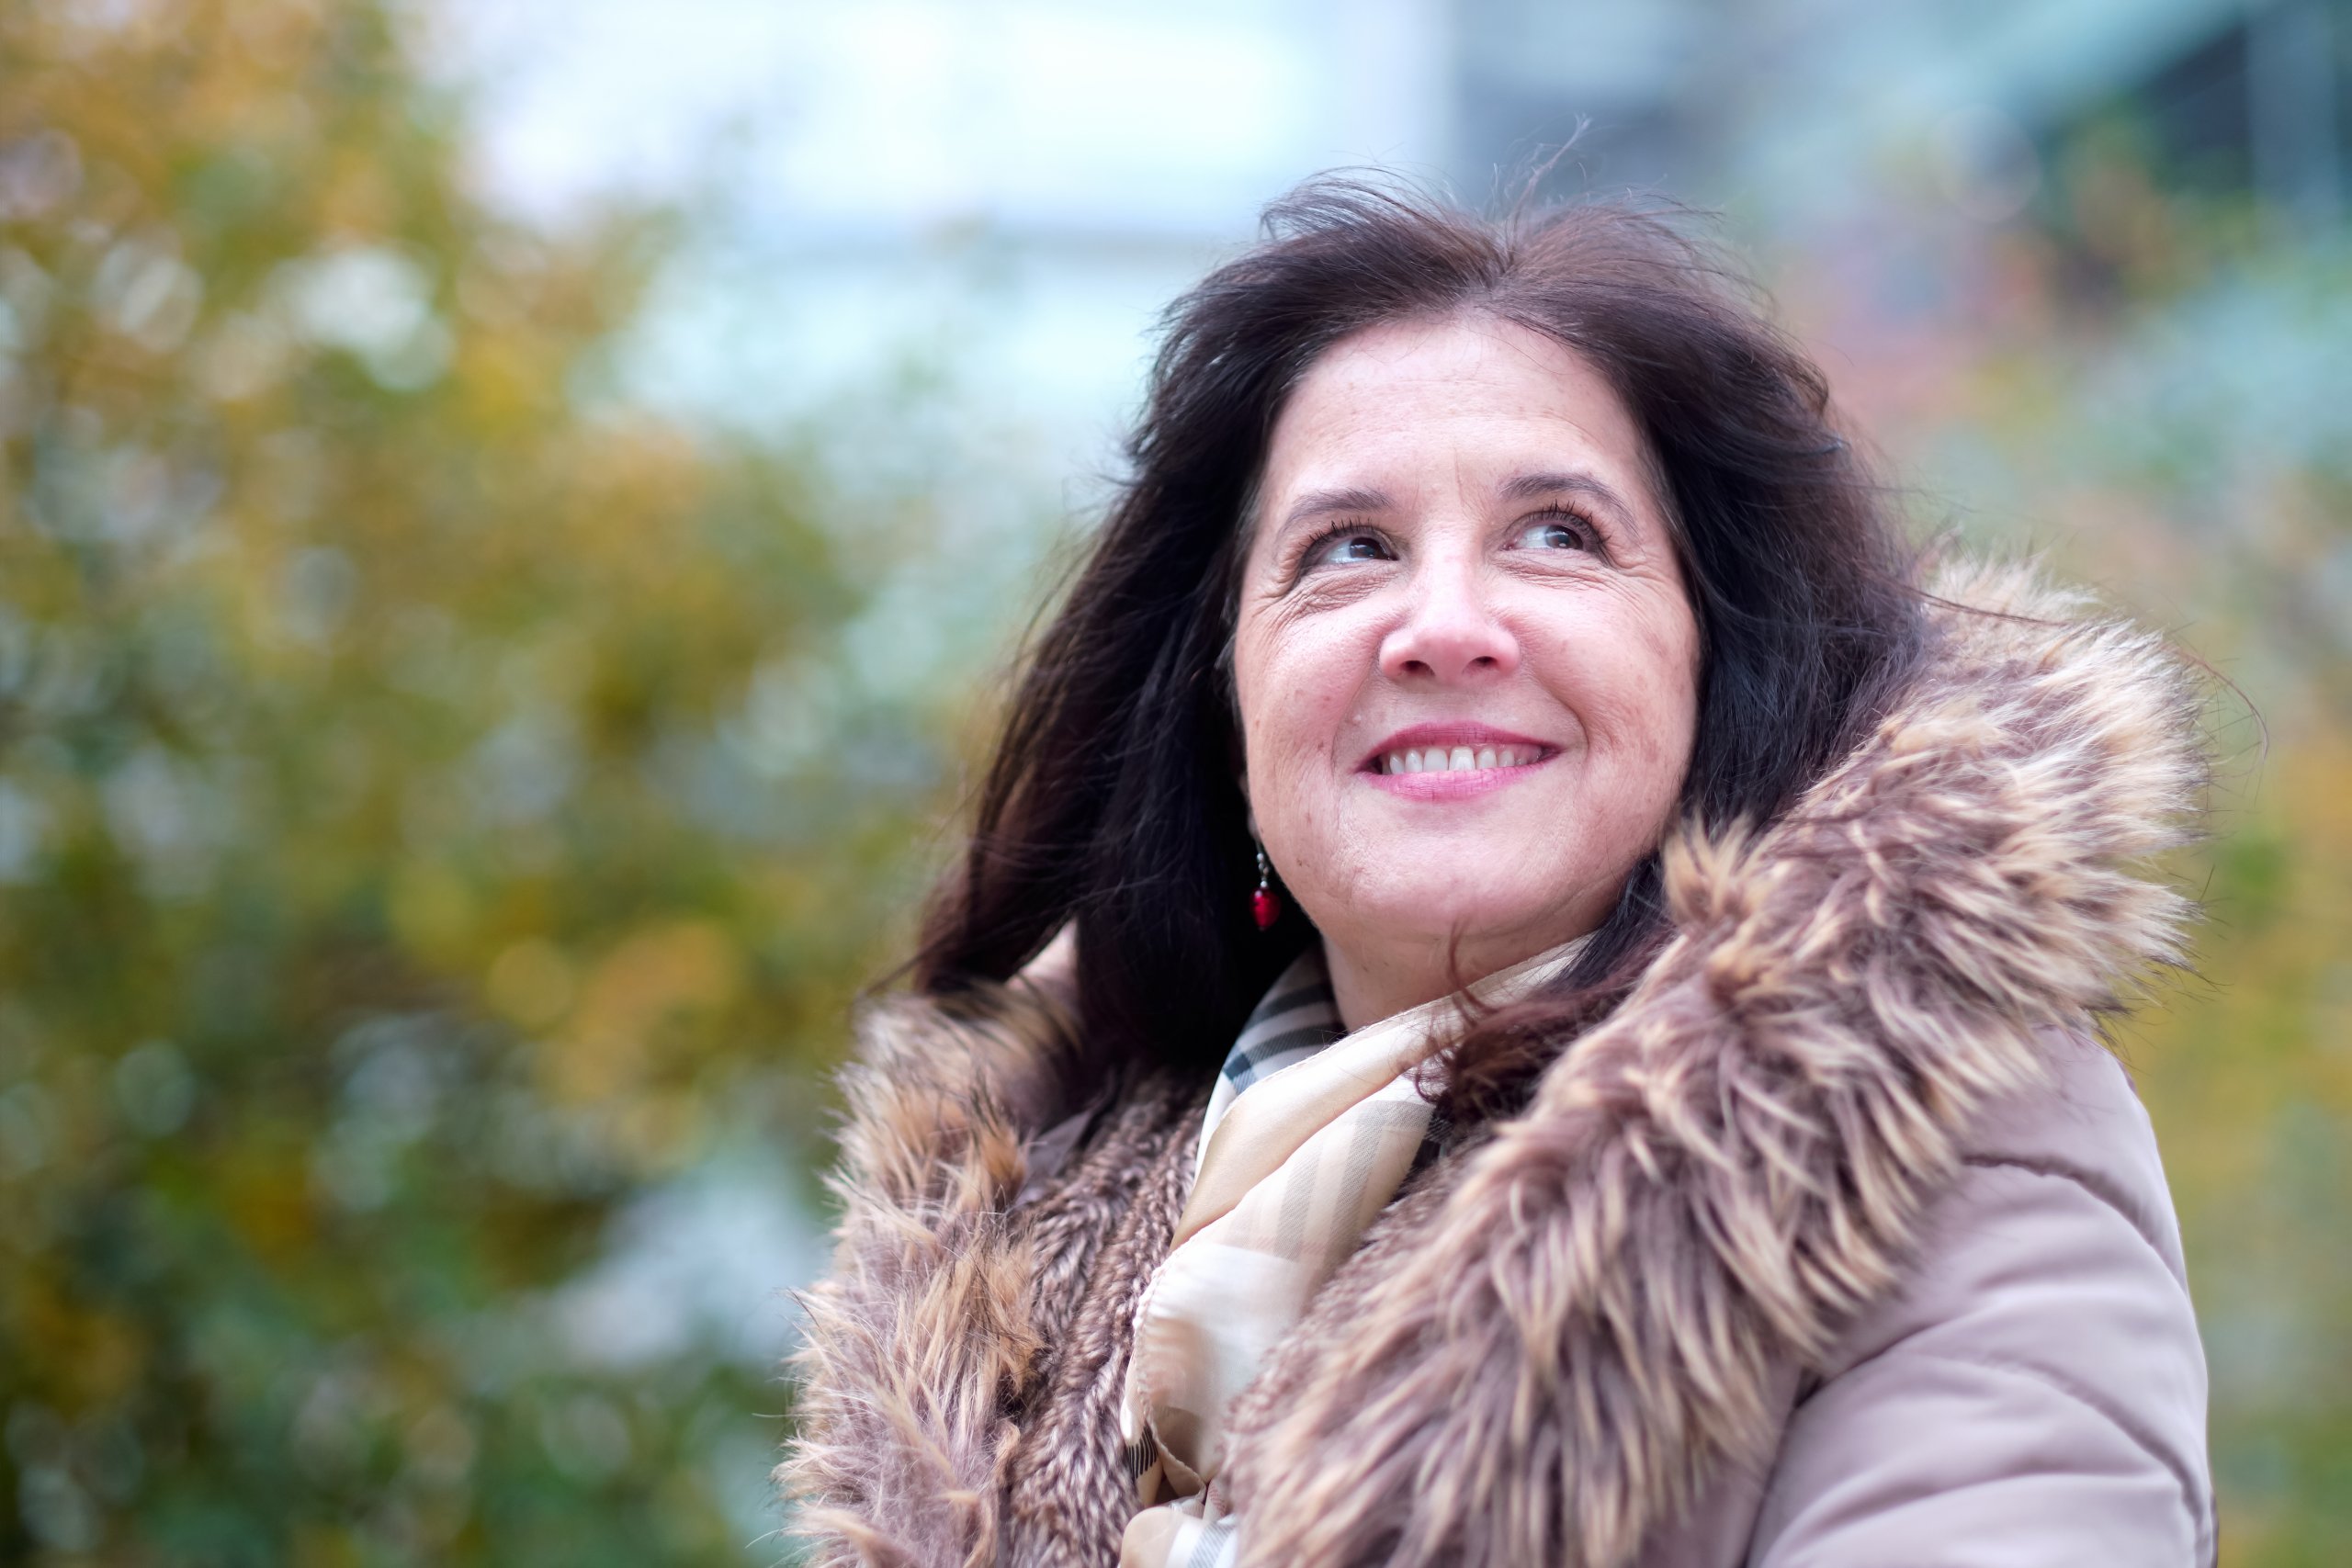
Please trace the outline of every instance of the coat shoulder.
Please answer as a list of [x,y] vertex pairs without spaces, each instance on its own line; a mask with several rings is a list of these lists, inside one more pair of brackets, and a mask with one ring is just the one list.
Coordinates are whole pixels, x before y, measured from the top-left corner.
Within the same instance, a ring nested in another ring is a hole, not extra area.
[[1861,1564],[1907,1540],[1998,1544],[2018,1563],[2093,1559],[2189,1564],[2211,1561],[2215,1517],[2205,1450],[2206,1373],[2174,1214],[2150,1121],[2120,1062],[2086,1033],[2048,1034],[2049,1082],[1990,1102],[1963,1139],[1956,1180],[1922,1215],[1917,1257],[1901,1288],[1860,1317],[1799,1391],[1757,1516],[1751,1563]]
[[2108,1047],[2086,1032],[2052,1031],[2043,1035],[2051,1082],[2004,1096],[1986,1108],[1961,1146],[1966,1172],[2010,1170],[2069,1183],[2110,1207],[2147,1242],[2185,1292],[2188,1281],[2180,1233],[2152,1122],[2124,1066]]

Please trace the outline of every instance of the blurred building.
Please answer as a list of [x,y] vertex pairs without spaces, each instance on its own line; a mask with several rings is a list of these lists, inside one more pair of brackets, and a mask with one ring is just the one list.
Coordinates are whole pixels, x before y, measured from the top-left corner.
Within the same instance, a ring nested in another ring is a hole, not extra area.
[[2059,6],[2030,0],[1931,0],[1894,6],[1834,0],[1722,6],[1700,0],[1456,0],[1450,164],[1458,184],[1474,194],[1543,148],[1577,134],[1574,165],[1598,186],[1631,186],[1770,210],[1779,223],[1797,224],[1850,209],[1923,160],[1965,210],[1993,220],[2013,216],[2038,192],[2040,164],[2099,123],[2129,118],[2162,185],[2188,191],[2252,194],[2306,226],[2325,226],[2342,211],[2352,159],[2352,6],[2340,0],[2104,0]]
[[1728,209],[1768,235],[1855,221],[1901,190],[1988,225],[2050,215],[2050,163],[2093,131],[2137,137],[2168,186],[2260,197],[2293,225],[2325,226],[2344,207],[2351,131],[2352,0],[1930,0],[1892,7],[1848,0],[1229,0],[1108,6],[1001,0],[777,8],[750,0],[687,0],[656,8],[614,0],[551,9],[545,0],[459,12],[452,51],[486,86],[485,178],[513,205],[558,220],[609,191],[683,193],[715,220],[662,291],[629,370],[636,391],[732,423],[769,428],[922,394],[946,422],[926,427],[929,462],[975,450],[989,466],[1027,474],[1025,508],[1050,477],[1101,469],[1131,408],[1156,311],[1218,255],[1248,238],[1261,202],[1317,169],[1370,164],[1448,182],[1467,200],[1508,196],[1549,150],[1574,141],[1549,189],[1634,187]]

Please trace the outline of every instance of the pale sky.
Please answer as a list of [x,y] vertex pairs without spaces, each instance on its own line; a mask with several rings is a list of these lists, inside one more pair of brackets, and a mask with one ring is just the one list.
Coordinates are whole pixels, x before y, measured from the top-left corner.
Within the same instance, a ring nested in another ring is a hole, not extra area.
[[490,0],[449,12],[444,30],[485,85],[483,172],[492,189],[519,209],[549,216],[600,190],[673,191],[694,186],[715,140],[734,132],[745,152],[744,209],[774,221],[864,229],[985,220],[1019,226],[1218,236],[1245,232],[1258,205],[1307,172],[1340,164],[1430,164],[1440,150],[1445,45],[1441,0]]
[[[887,399],[909,375],[924,382],[942,443],[977,487],[1032,511],[1070,475],[1102,471],[1133,411],[1158,311],[1221,254],[1248,240],[1262,204],[1317,170],[1366,164],[1433,174],[1442,144],[1447,56],[1444,0],[481,0],[446,3],[436,24],[441,56],[477,90],[477,179],[498,204],[555,224],[608,197],[685,198],[711,218],[657,291],[628,360],[634,389],[659,403],[767,434]],[[822,445],[868,473],[898,457],[888,436],[863,446]]]

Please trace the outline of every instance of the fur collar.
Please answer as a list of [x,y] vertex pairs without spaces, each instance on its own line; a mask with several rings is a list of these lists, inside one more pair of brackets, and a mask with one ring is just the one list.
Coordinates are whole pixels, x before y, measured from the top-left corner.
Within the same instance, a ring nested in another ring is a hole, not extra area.
[[[1773,1393],[1898,1280],[1921,1212],[1952,1178],[1958,1140],[1988,1100],[2041,1078],[2043,1031],[2085,1029],[2151,964],[2177,961],[2182,903],[2131,868],[2181,840],[2203,778],[2196,689],[2154,637],[2104,620],[2018,570],[1955,569],[1934,583],[1936,651],[1894,713],[1783,819],[1761,830],[1669,842],[1666,883],[1677,935],[1624,1005],[1546,1071],[1528,1111],[1452,1159],[1387,1215],[1240,1403],[1227,1469],[1251,1562],[1623,1563],[1723,1465],[1767,1466],[1777,1434]],[[985,1007],[900,1002],[867,1019],[835,1188],[843,1204],[836,1276],[809,1295],[798,1447],[780,1472],[829,1562],[1077,1561],[1122,1525],[1115,1451],[1093,1452],[1126,1356],[1120,1310],[1155,1258],[1197,1098],[1190,1086],[1148,1086],[1125,1095],[1051,1198],[1015,1209],[1029,1140],[1049,1119],[1075,1049],[1067,1016],[1041,988],[1014,985]],[[1016,1526],[1041,1510],[1087,1516],[1040,1534],[1066,1551],[1025,1550]]]

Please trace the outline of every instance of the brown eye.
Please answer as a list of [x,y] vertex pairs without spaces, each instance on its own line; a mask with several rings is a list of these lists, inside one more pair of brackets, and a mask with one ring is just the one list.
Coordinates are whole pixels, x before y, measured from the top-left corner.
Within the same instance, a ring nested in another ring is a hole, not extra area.
[[1577,519],[1552,515],[1532,520],[1523,526],[1515,547],[1545,550],[1589,550],[1592,547],[1589,530]]
[[1348,531],[1321,541],[1309,553],[1308,565],[1338,564],[1387,559],[1387,549],[1376,535],[1362,531]]

